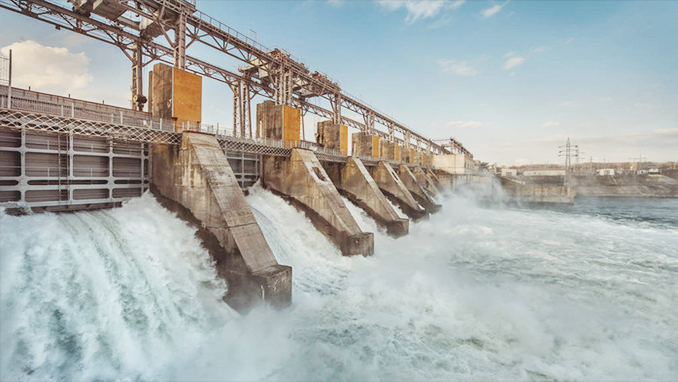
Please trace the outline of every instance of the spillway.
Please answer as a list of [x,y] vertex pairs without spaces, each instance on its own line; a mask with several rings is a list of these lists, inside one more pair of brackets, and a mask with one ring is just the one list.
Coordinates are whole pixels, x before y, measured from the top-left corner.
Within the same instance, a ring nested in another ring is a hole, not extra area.
[[280,312],[262,305],[243,317],[221,301],[228,287],[217,277],[208,254],[201,247],[193,229],[160,206],[148,193],[114,210],[68,214],[43,214],[19,217],[0,214],[0,318],[0,380],[436,380],[483,379],[674,380],[678,374],[678,219],[678,202],[671,200],[646,200],[644,209],[624,207],[624,202],[585,201],[574,208],[519,209],[497,204],[488,205],[468,195],[442,198],[443,211],[410,225],[410,235],[395,239],[386,235],[368,215],[345,200],[361,228],[375,233],[375,254],[371,257],[345,257],[301,212],[268,191],[255,185],[247,199],[278,263],[294,267],[293,306]]

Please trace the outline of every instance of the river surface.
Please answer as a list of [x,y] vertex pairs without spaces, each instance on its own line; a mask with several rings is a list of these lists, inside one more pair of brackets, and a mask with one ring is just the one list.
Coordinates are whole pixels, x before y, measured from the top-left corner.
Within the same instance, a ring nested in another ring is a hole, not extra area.
[[472,194],[442,198],[443,211],[411,226],[408,237],[389,239],[358,207],[348,206],[364,230],[375,232],[375,256],[345,258],[300,212],[270,192],[255,187],[247,199],[278,261],[294,268],[294,306],[281,312],[262,306],[242,317],[220,301],[227,287],[217,276],[208,255],[190,228],[147,194],[116,210],[16,217],[0,213],[0,380],[557,380],[678,380],[678,199],[578,199],[576,206],[555,208],[519,208],[476,201]]

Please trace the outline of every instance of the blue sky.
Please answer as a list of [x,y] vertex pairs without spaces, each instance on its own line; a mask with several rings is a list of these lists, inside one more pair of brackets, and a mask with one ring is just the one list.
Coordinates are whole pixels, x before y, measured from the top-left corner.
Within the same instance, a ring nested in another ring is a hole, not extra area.
[[[323,71],[339,82],[343,89],[373,104],[423,134],[435,138],[456,137],[482,161],[505,164],[558,162],[558,147],[568,137],[584,151],[586,160],[626,161],[639,155],[655,161],[678,160],[678,2],[674,1],[460,1],[212,1],[198,0],[198,8],[245,34],[250,34],[267,47],[282,47],[299,57],[313,70]],[[24,80],[37,90],[72,93],[72,96],[127,105],[130,73],[128,60],[115,48],[3,10],[0,14],[0,47],[14,46],[27,60]],[[231,92],[225,85],[205,79],[203,122],[231,125]],[[203,49],[192,52],[188,52],[235,69],[237,65]],[[310,135],[316,118],[308,118],[306,125]],[[36,75],[60,77],[52,83]]]

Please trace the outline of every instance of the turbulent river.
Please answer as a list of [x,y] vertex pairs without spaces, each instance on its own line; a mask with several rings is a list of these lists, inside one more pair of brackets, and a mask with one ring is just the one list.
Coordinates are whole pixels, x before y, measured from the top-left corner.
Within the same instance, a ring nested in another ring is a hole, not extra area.
[[195,230],[161,207],[149,194],[114,210],[68,214],[39,214],[15,218],[0,212],[0,380],[558,380],[678,380],[678,200],[583,199],[574,207],[530,209],[477,202],[471,194],[440,199],[444,209],[427,220],[410,224],[410,234],[395,241],[377,229],[374,222],[355,206],[348,206],[365,231],[375,232],[375,256],[346,258],[295,209],[267,191],[256,187],[247,199],[278,261],[294,268],[293,306],[280,312],[263,306],[242,317],[220,301],[227,287],[217,276],[208,255],[194,235]]

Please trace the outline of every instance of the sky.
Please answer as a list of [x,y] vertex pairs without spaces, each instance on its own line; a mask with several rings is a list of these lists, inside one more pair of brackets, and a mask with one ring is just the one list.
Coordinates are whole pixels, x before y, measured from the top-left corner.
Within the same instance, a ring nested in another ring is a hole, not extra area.
[[[322,71],[341,84],[342,89],[364,100],[422,134],[435,139],[456,138],[481,161],[503,165],[564,162],[558,151],[568,138],[581,149],[581,161],[632,161],[641,156],[643,161],[678,161],[678,1],[493,1],[489,0],[407,1],[362,0],[254,1],[197,0],[197,8],[268,47],[282,47],[301,59],[312,70]],[[130,103],[131,64],[117,48],[5,10],[0,10],[0,52],[6,55],[10,47],[14,52],[16,86],[128,107]],[[224,83],[203,79],[203,122],[226,126],[232,125],[232,92]],[[238,63],[196,44],[187,52],[236,71]],[[305,123],[307,138],[313,134],[318,117],[306,116]]]

